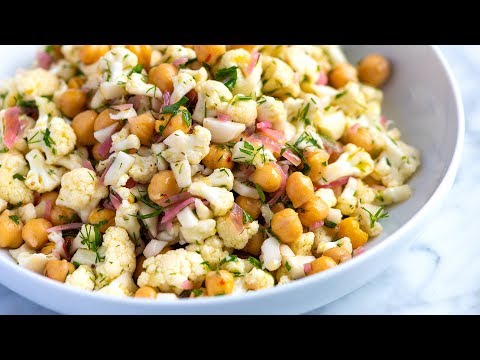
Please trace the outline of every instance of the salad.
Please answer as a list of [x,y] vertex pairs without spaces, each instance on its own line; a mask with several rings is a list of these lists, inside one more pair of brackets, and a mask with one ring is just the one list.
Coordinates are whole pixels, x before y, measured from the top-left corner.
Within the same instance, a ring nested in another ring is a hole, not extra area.
[[401,132],[382,112],[382,87],[391,75],[391,63],[380,54],[369,54],[355,66],[349,63],[338,45],[299,46],[221,45],[48,45],[39,49],[32,68],[20,69],[0,86],[0,247],[8,250],[18,265],[71,287],[112,295],[154,299],[174,299],[237,294],[274,287],[336,267],[363,253],[366,242],[382,233],[382,222],[389,220],[386,206],[409,199],[412,193],[407,181],[420,165],[419,151],[401,141]]

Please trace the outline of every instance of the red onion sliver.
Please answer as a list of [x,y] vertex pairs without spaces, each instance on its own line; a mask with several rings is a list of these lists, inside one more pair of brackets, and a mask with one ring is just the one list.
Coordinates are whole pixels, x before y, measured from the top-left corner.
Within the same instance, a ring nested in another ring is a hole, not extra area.
[[352,134],[356,134],[359,128],[360,128],[360,124],[358,123],[357,123],[353,125],[349,128],[349,130]]
[[286,144],[286,140],[283,134],[279,131],[274,129],[266,128],[260,128],[259,131],[264,135],[274,141],[276,141],[282,144]]
[[232,121],[232,120],[231,116],[224,114],[217,114],[217,119],[220,121],[226,122],[231,121]]
[[385,129],[387,126],[388,121],[386,117],[382,115],[380,118],[380,123]]
[[7,109],[4,115],[4,123],[5,129],[3,141],[6,147],[10,150],[14,146],[20,126],[19,119],[19,115],[21,111],[20,107],[15,106],[11,108]]
[[343,186],[347,184],[349,180],[350,176],[346,176],[331,182],[327,184],[323,184],[317,185],[315,187],[316,189],[323,188],[328,188],[332,189],[339,186]]
[[159,201],[159,205],[163,207],[171,206],[183,201],[184,201],[192,197],[191,193],[185,192],[181,192],[183,193],[176,194],[165,198]]
[[260,54],[257,50],[256,50],[252,52],[250,60],[248,67],[246,71],[247,74],[250,74],[254,69],[259,60]]
[[278,200],[285,192],[287,179],[288,170],[288,166],[284,166],[287,168],[280,167],[277,163],[273,163],[278,169],[282,177],[282,181],[281,186],[274,194],[273,192],[273,197],[269,200],[267,204],[270,205],[274,205]]
[[308,264],[304,264],[304,270],[305,274],[307,274],[311,272],[312,268],[312,267],[311,263],[306,263]]
[[118,209],[123,201],[115,195],[114,194],[110,194],[110,200],[115,210],[119,210]]
[[45,202],[44,217],[45,219],[50,221],[51,217],[52,204],[52,200],[49,200]]
[[315,230],[319,228],[324,225],[324,221],[319,221],[314,223],[310,226],[310,230],[314,231]]
[[189,280],[187,280],[183,282],[181,287],[183,288],[181,289],[188,290],[192,290],[193,288],[193,282]]
[[319,75],[319,76],[316,82],[317,85],[327,85],[328,83],[328,77],[326,73],[322,71]]
[[195,202],[195,198],[192,197],[171,207],[167,210],[165,212],[163,217],[161,221],[162,224],[165,223],[172,221],[180,211],[191,203]]
[[53,59],[47,52],[43,51],[39,51],[36,56],[37,60],[38,66],[43,69],[48,70],[53,62]]
[[82,162],[82,166],[85,168],[89,169],[93,171],[95,171],[94,167],[93,166],[89,160],[84,159]]
[[239,233],[244,229],[243,219],[243,215],[244,211],[238,204],[234,203],[230,213],[230,217]]
[[100,156],[105,157],[109,154],[113,142],[111,136],[101,144],[98,148],[98,152]]
[[356,256],[363,254],[366,250],[364,247],[361,246],[357,248],[358,249],[353,250],[353,255]]
[[163,103],[161,107],[160,106],[160,111],[162,111],[164,107],[169,105],[170,100],[170,96],[171,96],[170,92],[167,91],[163,93]]
[[272,128],[272,124],[271,122],[263,121],[264,122],[260,122],[256,124],[256,128],[258,129],[267,128]]
[[66,230],[79,229],[82,227],[83,223],[68,223],[70,224],[65,224],[52,227],[47,229],[47,232],[63,231]]
[[182,57],[178,59],[177,59],[171,63],[174,64],[172,65],[178,66],[182,65],[188,62],[188,58],[186,57]]
[[137,182],[132,179],[134,178],[129,178],[125,185],[125,187],[130,189],[136,186],[137,184]]
[[111,106],[112,109],[121,111],[126,110],[127,110],[133,107],[133,104],[129,103],[124,104],[116,105]]
[[103,208],[111,210],[116,210],[109,198],[108,198],[103,201]]

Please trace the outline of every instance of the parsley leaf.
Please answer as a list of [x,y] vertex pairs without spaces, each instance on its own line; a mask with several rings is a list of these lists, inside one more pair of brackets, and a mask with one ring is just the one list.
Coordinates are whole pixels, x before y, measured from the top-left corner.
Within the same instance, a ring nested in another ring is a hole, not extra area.
[[214,77],[216,81],[220,81],[221,82],[231,91],[234,87],[236,83],[238,74],[237,73],[237,66],[232,66],[232,67],[221,69],[217,71]]
[[253,219],[247,212],[243,211],[243,224],[245,224],[253,222]]
[[182,113],[182,120],[188,127],[192,125],[192,120],[190,112],[186,109],[181,109],[179,108],[188,102],[188,98],[184,96],[184,97],[177,102],[173,104],[165,106],[162,110],[160,114],[172,114],[172,116],[174,116],[180,112]]
[[17,179],[23,181],[27,180],[26,179],[24,176],[18,173],[17,173],[13,175],[13,179]]
[[325,226],[332,229],[336,227],[337,225],[337,224],[331,221],[327,220],[325,220],[324,223]]
[[19,221],[20,221],[19,217],[16,215],[10,215],[9,218],[17,225],[19,225]]
[[290,271],[292,267],[291,266],[288,261],[285,263],[285,266],[288,272],[289,271]]

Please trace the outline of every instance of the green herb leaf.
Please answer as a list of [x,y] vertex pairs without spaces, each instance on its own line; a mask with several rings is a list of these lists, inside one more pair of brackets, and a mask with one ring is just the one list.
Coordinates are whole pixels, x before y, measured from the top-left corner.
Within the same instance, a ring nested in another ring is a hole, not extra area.
[[243,224],[245,224],[253,222],[253,219],[247,212],[243,211]]
[[141,73],[143,69],[143,65],[139,64],[135,65],[137,66],[134,66],[130,73],[127,75],[129,76],[133,73]]
[[10,215],[9,218],[17,225],[19,225],[19,221],[20,221],[19,217],[16,215]]
[[225,258],[220,261],[219,266],[220,266],[228,262],[234,262],[238,261],[238,257],[235,255],[227,255]]
[[184,96],[184,97],[177,102],[173,104],[169,105],[166,106],[162,109],[161,114],[172,114],[176,115],[179,111],[180,107],[188,102],[188,98]]
[[390,217],[389,216],[388,212],[385,211],[383,206],[379,208],[379,210],[374,214],[373,214],[368,210],[364,207],[361,208],[366,211],[369,215],[370,219],[370,227],[373,228],[374,228],[376,222],[382,219],[386,218]]
[[250,96],[241,95],[237,94],[237,96],[236,94],[232,100],[232,105],[233,105],[240,101],[246,101],[254,99]]
[[261,269],[262,265],[261,267],[261,262],[257,259],[251,256],[250,257],[249,255],[248,260],[254,267]]
[[197,297],[203,294],[203,291],[199,289],[193,289],[192,292],[195,296],[196,297]]
[[206,266],[208,269],[209,270],[210,270],[211,272],[212,268],[209,262],[207,261],[203,261],[201,264]]
[[291,266],[288,262],[288,260],[285,264],[285,266],[288,272],[289,271],[290,271],[292,267]]
[[232,66],[232,67],[221,69],[217,71],[214,77],[216,81],[222,82],[230,91],[233,89],[236,83],[238,74],[237,73],[237,66]]
[[53,154],[57,153],[56,152],[52,145],[55,145],[55,141],[51,138],[50,133],[51,135],[49,128],[47,128],[43,133],[42,131],[43,136],[43,140],[46,146],[53,149],[52,150]]
[[337,225],[337,224],[333,222],[328,220],[324,220],[324,225],[327,227],[332,229],[336,227]]
[[261,203],[265,203],[266,200],[264,192],[262,188],[257,184],[255,184],[256,189],[259,195],[260,199],[263,202]]
[[25,181],[27,179],[24,176],[18,173],[17,173],[13,175],[13,179],[17,179],[21,181]]

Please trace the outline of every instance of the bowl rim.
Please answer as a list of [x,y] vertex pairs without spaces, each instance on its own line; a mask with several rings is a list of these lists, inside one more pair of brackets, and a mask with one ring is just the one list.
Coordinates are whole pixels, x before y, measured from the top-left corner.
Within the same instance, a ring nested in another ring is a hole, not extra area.
[[339,267],[291,282],[283,286],[278,286],[260,291],[254,291],[233,296],[199,298],[194,301],[186,301],[189,299],[150,301],[152,300],[126,297],[115,297],[100,293],[94,293],[66,286],[62,283],[57,282],[21,267],[10,259],[6,260],[0,257],[0,271],[5,273],[9,271],[14,271],[19,280],[47,291],[69,292],[78,297],[78,300],[84,299],[101,301],[105,303],[120,304],[143,307],[152,310],[163,307],[172,311],[184,309],[191,307],[208,307],[223,304],[232,305],[265,297],[279,296],[283,294],[308,287],[316,282],[328,279],[335,276],[339,273],[351,270],[372,259],[385,249],[392,246],[419,223],[447,192],[453,183],[460,164],[463,148],[465,128],[465,117],[462,96],[452,70],[440,49],[437,45],[425,45],[430,47],[446,73],[448,83],[453,91],[453,101],[456,111],[457,128],[455,148],[449,165],[439,185],[417,213],[412,216],[406,223],[395,231],[383,241],[371,248],[361,256],[355,258]]

